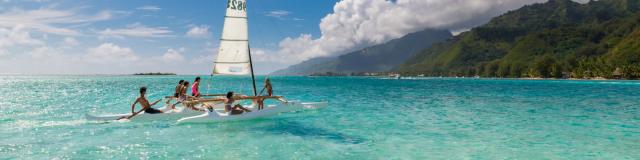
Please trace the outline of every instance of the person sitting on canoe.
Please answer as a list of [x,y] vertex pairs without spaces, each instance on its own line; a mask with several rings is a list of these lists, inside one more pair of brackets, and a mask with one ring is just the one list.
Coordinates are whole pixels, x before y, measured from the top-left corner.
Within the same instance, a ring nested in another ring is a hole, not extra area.
[[180,102],[185,101],[187,100],[188,96],[187,94],[189,83],[190,82],[187,81],[183,82],[183,87],[182,85],[181,93],[180,93],[178,98]]
[[[127,117],[122,117],[118,119],[129,119],[143,111],[146,113],[152,114],[163,113],[162,111],[151,107],[156,104],[162,100],[163,99],[160,99],[150,104],[146,97],[145,96],[147,88],[145,87],[141,87],[139,91],[140,93],[140,95],[132,105],[131,107],[132,115]],[[140,104],[142,107],[141,111],[135,112],[135,106],[137,103],[141,103]]]
[[178,84],[175,88],[174,96],[175,98],[179,98],[179,96],[181,92],[183,87],[183,83],[185,82],[184,80],[180,80]]
[[244,113],[246,110],[246,112],[250,112],[252,111],[245,108],[239,104],[237,104],[232,107],[232,106],[235,101],[235,100],[233,97],[234,92],[228,92],[224,101],[225,105],[225,112],[230,112],[230,115],[236,115]]
[[195,97],[200,97],[199,88],[199,83],[201,78],[200,77],[196,77],[196,78],[191,88],[192,90],[192,96]]
[[[263,92],[266,88],[268,96],[272,96],[273,94],[272,86],[269,78],[266,78],[264,87],[260,93],[261,96]],[[264,102],[265,98],[259,97],[255,99],[254,98],[254,102],[258,105],[258,109],[260,110],[264,109]]]
[[[170,105],[171,100],[174,98],[179,98],[180,93],[183,87],[182,88],[184,80],[180,80],[178,84],[175,88],[175,90],[173,96],[174,97],[166,97],[167,99],[166,104],[167,106]],[[175,109],[175,105],[171,105],[172,109]]]
[[264,87],[263,91],[265,88],[267,91],[268,96],[273,96],[273,91],[272,86],[270,82],[270,79],[268,78],[266,78]]
[[171,106],[172,109],[175,109],[175,105],[179,104],[187,100],[187,95],[186,95],[189,83],[188,81],[183,81],[182,84],[176,87],[177,95],[176,93],[177,102],[172,105]]

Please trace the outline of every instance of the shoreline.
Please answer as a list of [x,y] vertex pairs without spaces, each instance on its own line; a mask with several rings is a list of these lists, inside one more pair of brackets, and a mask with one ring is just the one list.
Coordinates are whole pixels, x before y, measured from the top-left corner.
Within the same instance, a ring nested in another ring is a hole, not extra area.
[[591,80],[598,81],[615,80],[626,80],[637,81],[640,79],[609,79],[601,77],[596,77],[594,78],[569,78],[565,79],[559,78],[516,78],[514,79],[531,80]]
[[[487,79],[504,80],[580,80],[601,81],[640,81],[640,79],[608,79],[603,77],[587,78],[569,78],[565,79],[561,78],[512,78],[490,77],[478,77],[480,78],[472,77],[435,77],[423,76],[425,77],[417,76],[401,76],[401,79],[435,79],[439,78],[444,79],[484,79],[489,80]],[[307,77],[367,77],[382,78],[395,79],[397,78],[385,76],[304,76]],[[281,76],[287,76],[285,75],[278,75]],[[300,75],[296,75],[294,76],[298,76]]]

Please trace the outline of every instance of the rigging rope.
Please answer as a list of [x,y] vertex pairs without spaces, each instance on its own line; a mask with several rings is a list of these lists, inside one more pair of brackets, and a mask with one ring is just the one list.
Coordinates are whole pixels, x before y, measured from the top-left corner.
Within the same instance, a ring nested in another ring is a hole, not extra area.
[[207,88],[206,93],[211,94],[211,83],[213,83],[213,73],[211,73],[210,76],[210,78],[207,84]]

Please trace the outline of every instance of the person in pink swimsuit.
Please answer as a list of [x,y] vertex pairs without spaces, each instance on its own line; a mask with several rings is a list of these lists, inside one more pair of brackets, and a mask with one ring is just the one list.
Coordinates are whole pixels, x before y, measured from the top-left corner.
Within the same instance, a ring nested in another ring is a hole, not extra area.
[[196,77],[196,78],[193,84],[191,89],[192,91],[192,96],[195,97],[200,97],[199,88],[199,83],[201,78],[200,77]]

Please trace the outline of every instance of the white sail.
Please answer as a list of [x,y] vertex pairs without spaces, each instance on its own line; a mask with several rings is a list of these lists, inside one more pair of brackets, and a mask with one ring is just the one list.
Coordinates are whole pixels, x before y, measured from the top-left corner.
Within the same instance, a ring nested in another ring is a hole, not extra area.
[[214,64],[213,74],[231,75],[247,75],[251,73],[251,69],[248,39],[248,30],[246,6],[246,0],[228,0],[228,2],[222,35],[219,51]]

